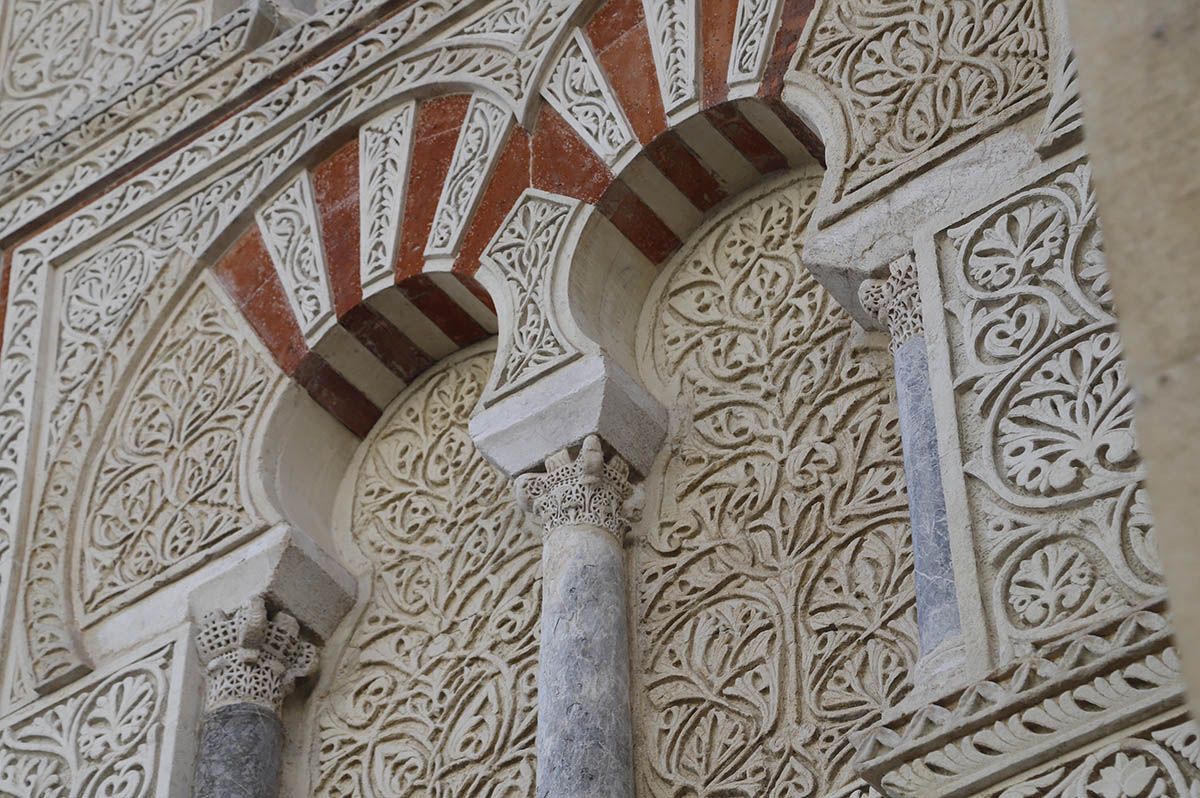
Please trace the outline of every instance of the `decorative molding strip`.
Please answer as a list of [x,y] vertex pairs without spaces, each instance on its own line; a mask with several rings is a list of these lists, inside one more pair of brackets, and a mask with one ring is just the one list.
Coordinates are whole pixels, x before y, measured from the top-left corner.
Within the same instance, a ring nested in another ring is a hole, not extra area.
[[887,794],[899,798],[973,795],[1005,778],[1036,767],[1062,753],[1107,735],[1118,728],[1182,704],[1183,694],[1178,657],[1172,643],[1164,600],[1149,603],[1118,619],[1106,621],[1000,669],[986,679],[956,691],[924,707],[899,714],[861,735],[854,764],[859,774]]
[[195,80],[209,74],[233,57],[242,53],[255,42],[256,12],[250,8],[240,8],[226,15],[190,41],[148,64],[134,76],[83,106],[55,125],[9,151],[0,161],[0,196],[10,196],[33,183],[51,169],[59,167],[76,154],[75,148],[90,142],[96,142],[116,132],[131,120],[160,108],[191,87]]

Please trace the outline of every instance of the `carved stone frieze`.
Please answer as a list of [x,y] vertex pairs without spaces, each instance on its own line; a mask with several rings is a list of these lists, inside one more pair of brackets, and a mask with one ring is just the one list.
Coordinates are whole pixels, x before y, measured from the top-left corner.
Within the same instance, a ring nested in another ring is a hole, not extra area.
[[[1001,668],[983,680],[953,692],[928,705],[896,715],[861,736],[855,765],[870,781],[895,798],[926,798],[933,795],[984,795],[987,788],[1017,772],[1032,771],[1067,752],[1076,750],[1125,726],[1183,704],[1178,658],[1171,640],[1164,604],[1161,600],[1085,630]],[[1048,792],[1022,792],[1018,789],[1006,798],[1046,796]],[[1150,795],[1139,791],[1113,795]]]
[[1166,718],[1036,776],[1023,779],[999,792],[997,798],[1145,798],[1200,795],[1200,727],[1184,714]]
[[231,704],[248,703],[258,705],[278,715],[283,701],[292,690],[296,680],[311,675],[317,666],[317,647],[302,638],[299,623],[289,614],[283,611],[271,613],[260,596],[231,612],[217,611],[202,617],[197,634],[196,643],[206,680],[206,711],[210,712]]
[[173,651],[170,645],[36,708],[6,722],[0,733],[0,794],[11,796],[36,796],[150,798],[158,794],[158,777],[167,711]]
[[1005,199],[966,216],[933,237],[944,312],[938,322],[946,331],[934,359],[934,393],[953,396],[956,418],[945,421],[957,429],[962,466],[948,465],[943,471],[947,492],[956,494],[972,536],[990,629],[1002,661],[1090,622],[1098,614],[1117,613],[1165,591],[1133,423],[1134,396],[1123,360],[1089,168],[1079,163],[1054,167]]
[[576,457],[572,458],[568,450],[558,452],[545,459],[545,473],[525,474],[518,478],[515,485],[518,504],[541,523],[547,535],[562,527],[581,525],[592,526],[608,531],[620,541],[631,522],[639,518],[644,498],[640,485],[631,482],[628,464],[616,454],[606,460],[599,437],[592,435],[584,440]]
[[973,137],[995,129],[1044,98],[1050,77],[1050,51],[1045,0],[966,0],[947,4],[922,0],[843,0],[822,3],[799,62],[800,71],[818,80],[840,106],[847,135],[845,164],[833,199],[837,204],[849,203],[867,187],[906,172]]
[[635,552],[637,635],[635,681],[639,794],[853,795],[849,733],[869,727],[910,692],[909,672],[918,655],[912,559],[899,430],[889,354],[857,333],[849,316],[801,265],[797,254],[822,178],[816,170],[778,180],[716,216],[665,269],[643,319],[641,345],[662,395],[676,397],[656,523],[638,537]]
[[151,3],[127,3],[114,0],[80,3],[69,0],[14,0],[4,8],[0,70],[0,95],[4,109],[0,114],[0,153],[11,149],[33,136],[61,122],[75,110],[100,97],[138,73],[143,66],[166,55],[203,30],[210,21],[212,0],[169,0]]
[[408,388],[368,441],[356,484],[352,524],[347,529],[343,552],[366,569],[370,592],[340,655],[338,677],[314,700],[313,795],[374,797],[424,794],[534,796],[541,541],[536,527],[526,521],[513,499],[510,482],[473,448],[466,427],[490,368],[491,353],[485,351],[444,362]]

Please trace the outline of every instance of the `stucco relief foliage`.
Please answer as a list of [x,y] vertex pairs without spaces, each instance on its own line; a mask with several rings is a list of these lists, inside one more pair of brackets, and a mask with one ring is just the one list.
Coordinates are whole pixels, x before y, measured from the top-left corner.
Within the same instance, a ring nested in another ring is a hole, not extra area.
[[848,131],[845,173],[840,194],[848,194],[929,151],[970,132],[1001,124],[1006,113],[1044,90],[1049,80],[1050,57],[1043,0],[843,0],[826,3],[810,39],[804,66],[827,86],[841,106]]
[[371,565],[369,595],[350,636],[330,692],[316,700],[315,796],[534,796],[537,658],[540,611],[540,534],[515,505],[510,482],[478,455],[467,434],[467,423],[490,372],[492,353],[477,353],[440,366],[399,401],[368,446],[356,487],[351,543]]
[[89,486],[83,516],[81,587],[84,610],[91,614],[122,603],[121,595],[190,557],[256,525],[239,472],[248,430],[252,425],[272,382],[269,368],[233,331],[237,327],[230,315],[206,289],[196,292],[153,351],[151,359],[128,390],[125,402],[116,415]]
[[1088,617],[1162,591],[1159,563],[1133,425],[1133,396],[1122,355],[1088,167],[1078,166],[1053,176],[949,230],[944,271],[953,368],[974,517],[985,534],[986,569],[994,583],[994,607],[1002,631],[1017,648],[1077,626]]
[[1042,774],[1025,780],[1002,791],[998,798],[1162,798],[1200,795],[1200,730],[1193,721],[1176,719],[1102,747],[1091,754]]
[[0,795],[75,798],[100,795],[109,798],[142,798],[154,795],[162,726],[167,705],[167,673],[171,664],[171,648],[166,648],[92,685],[34,712],[0,732]]
[[4,10],[6,35],[1,51],[4,55],[0,88],[4,108],[0,113],[0,152],[13,148],[131,77],[154,59],[164,56],[204,29],[210,18],[209,0],[15,0]]
[[653,312],[649,346],[657,375],[681,398],[663,484],[658,523],[638,546],[639,679],[642,686],[640,782],[647,795],[821,795],[851,782],[849,732],[869,726],[908,692],[908,670],[916,656],[915,612],[899,434],[887,350],[857,342],[849,316],[800,266],[796,251],[819,186],[820,174],[807,174],[727,213],[674,262]]

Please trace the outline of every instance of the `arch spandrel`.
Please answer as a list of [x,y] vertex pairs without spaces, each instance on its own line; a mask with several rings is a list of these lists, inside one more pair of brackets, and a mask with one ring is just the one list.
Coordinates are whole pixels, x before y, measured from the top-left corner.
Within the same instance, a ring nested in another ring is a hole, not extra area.
[[507,480],[474,449],[467,434],[467,421],[483,390],[495,350],[486,343],[436,365],[400,395],[363,446],[350,475],[351,505],[338,534],[339,554],[359,572],[361,602],[331,654],[327,678],[314,697],[308,721],[311,737],[305,760],[312,768],[310,795],[325,796],[415,795],[445,789],[463,795],[533,796],[540,580],[540,535],[517,507]]
[[671,409],[671,434],[654,472],[659,504],[649,523],[635,528],[636,698],[639,786],[648,795],[672,795],[681,787],[749,795],[840,795],[855,788],[850,737],[873,724],[911,691],[910,672],[917,658],[916,613],[899,429],[889,356],[877,336],[868,336],[799,263],[794,253],[812,213],[822,176],[818,168],[777,178],[723,206],[663,268],[642,314],[638,348],[646,381]]

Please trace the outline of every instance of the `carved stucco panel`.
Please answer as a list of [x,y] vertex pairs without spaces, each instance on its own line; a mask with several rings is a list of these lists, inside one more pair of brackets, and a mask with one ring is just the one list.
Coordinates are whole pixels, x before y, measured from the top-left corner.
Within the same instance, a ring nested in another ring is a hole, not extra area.
[[201,32],[210,21],[212,0],[158,0],[154,2],[123,2],[119,0],[14,0],[4,4],[0,18],[2,30],[0,73],[0,152],[6,151],[59,122],[81,106],[99,98]]
[[150,798],[158,793],[158,778],[169,703],[169,680],[178,673],[172,673],[173,648],[169,645],[137,661],[11,721],[0,732],[0,794],[8,796],[60,796],[64,798]]
[[542,90],[543,96],[606,163],[612,165],[633,141],[634,137],[592,50],[590,41],[576,28],[550,73]]
[[1133,422],[1134,396],[1123,359],[1088,165],[1075,163],[1045,174],[1000,202],[972,214],[934,236],[933,254],[921,262],[927,288],[937,284],[937,331],[931,338],[935,393],[952,403],[962,469],[948,464],[943,470],[944,481],[962,491],[967,513],[959,522],[975,549],[990,626],[1003,661],[1076,628],[1100,614],[1120,611],[1165,591]]
[[122,607],[152,583],[210,552],[264,527],[245,475],[248,441],[275,380],[273,367],[239,334],[235,317],[204,285],[179,310],[128,387],[98,449],[94,450],[81,504],[77,580],[84,622]]
[[641,341],[652,382],[676,397],[659,506],[636,545],[636,603],[639,659],[635,663],[639,784],[645,794],[830,795],[851,784],[849,734],[872,724],[909,692],[908,672],[917,655],[912,566],[898,424],[887,350],[855,333],[850,318],[802,267],[796,253],[822,177],[815,172],[791,177],[719,215],[668,266],[653,296]]
[[665,109],[669,116],[698,98],[698,77],[696,43],[699,25],[696,10],[696,0],[643,0],[643,7]]
[[359,130],[361,233],[361,284],[366,288],[381,280],[385,286],[394,281],[393,270],[400,238],[402,211],[404,207],[404,189],[408,175],[415,104],[410,102],[367,122]]
[[397,400],[368,443],[358,472],[350,527],[342,539],[344,557],[358,564],[368,587],[336,668],[337,677],[313,703],[313,795],[324,796],[499,795],[534,798],[536,682],[540,612],[540,532],[516,506],[510,481],[483,459],[468,437],[467,424],[491,368],[492,352],[478,349],[437,366]]
[[1192,797],[1200,794],[1200,727],[1186,716],[1175,715],[1109,743],[1087,754],[1060,763],[1043,773],[1025,778],[996,793],[997,798],[1143,798]]
[[798,62],[800,73],[818,82],[840,108],[846,133],[844,166],[832,200],[839,205],[854,203],[872,186],[907,173],[973,138],[995,129],[1045,99],[1051,72],[1048,15],[1044,0],[965,0],[949,3],[930,0],[839,0],[821,4]]

